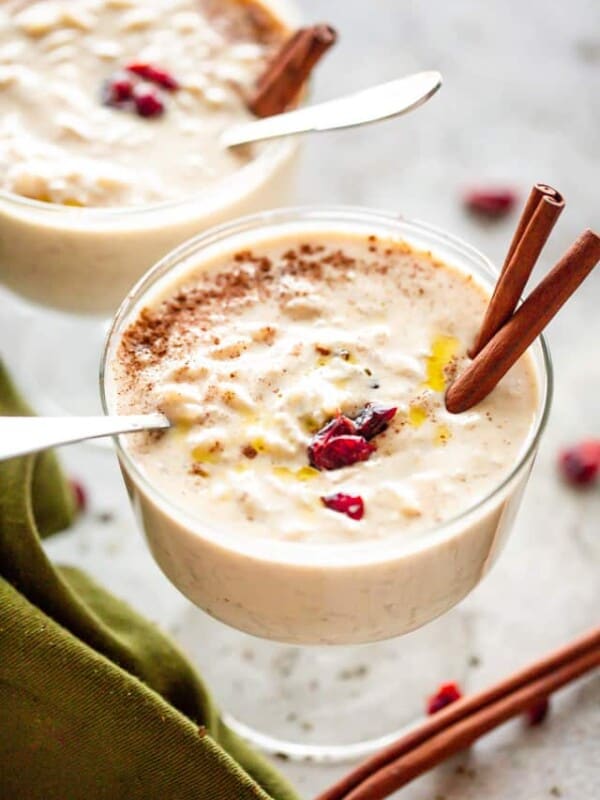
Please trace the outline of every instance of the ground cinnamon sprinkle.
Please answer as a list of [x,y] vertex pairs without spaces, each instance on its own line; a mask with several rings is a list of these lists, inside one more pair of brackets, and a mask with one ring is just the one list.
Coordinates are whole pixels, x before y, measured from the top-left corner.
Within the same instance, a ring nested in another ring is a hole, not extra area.
[[233,254],[230,267],[215,274],[198,276],[155,308],[144,308],[137,319],[123,334],[120,349],[120,358],[130,374],[159,363],[170,350],[183,346],[190,331],[194,328],[207,329],[214,310],[226,308],[231,311],[272,296],[275,290],[282,300],[289,299],[290,291],[278,285],[285,276],[302,277],[318,282],[324,280],[324,264],[341,273],[357,265],[355,260],[339,249],[326,254],[323,246],[304,243],[298,249],[285,252],[277,266],[267,257],[248,250],[241,250]]
[[[384,275],[393,264],[394,255],[406,251],[403,245],[386,250],[387,257],[379,255],[376,261],[366,261],[351,256],[342,249],[328,249],[321,244],[303,242],[295,248],[288,249],[275,260],[248,249],[239,250],[231,256],[230,263],[216,273],[200,272],[193,276],[172,295],[154,307],[145,307],[122,335],[119,353],[120,361],[133,382],[137,381],[145,370],[160,363],[170,353],[185,353],[191,343],[198,341],[198,333],[210,331],[215,315],[234,314],[252,305],[274,297],[283,305],[294,297],[306,296],[309,292],[305,283],[333,285],[341,280],[351,280],[353,271],[361,266]],[[301,279],[303,286],[291,287],[287,277]],[[367,242],[372,243],[375,237],[369,237]]]

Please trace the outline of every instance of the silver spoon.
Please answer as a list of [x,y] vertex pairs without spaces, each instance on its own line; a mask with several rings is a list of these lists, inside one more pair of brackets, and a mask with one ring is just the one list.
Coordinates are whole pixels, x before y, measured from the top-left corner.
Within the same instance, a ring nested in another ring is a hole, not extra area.
[[228,147],[301,133],[323,131],[356,126],[389,118],[406,113],[420,106],[436,93],[442,84],[442,75],[436,71],[425,71],[392,81],[333,100],[277,115],[232,126],[221,135],[221,144]]
[[58,446],[91,439],[139,431],[164,429],[170,427],[170,421],[160,413],[143,415],[117,416],[57,417],[0,417],[0,461]]

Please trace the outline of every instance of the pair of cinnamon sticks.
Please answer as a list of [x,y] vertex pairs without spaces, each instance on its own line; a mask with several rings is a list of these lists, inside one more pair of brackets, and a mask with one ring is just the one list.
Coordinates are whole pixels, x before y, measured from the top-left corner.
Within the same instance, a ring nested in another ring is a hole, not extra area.
[[564,206],[564,200],[558,191],[544,184],[537,184],[533,188],[516,230],[497,284],[475,342],[468,354],[474,359],[446,392],[446,408],[453,413],[460,413],[469,409],[487,396],[511,367],[540,334],[549,322],[589,274],[600,259],[600,237],[591,230],[584,231],[559,261],[516,311],[517,304],[540,254]]
[[318,796],[315,800],[382,800],[437,764],[470,745],[480,737],[511,718],[524,713],[570,682],[600,666],[600,628],[596,628],[580,638],[514,674],[505,680],[479,693],[460,699],[428,718],[419,726],[359,766],[329,789]]

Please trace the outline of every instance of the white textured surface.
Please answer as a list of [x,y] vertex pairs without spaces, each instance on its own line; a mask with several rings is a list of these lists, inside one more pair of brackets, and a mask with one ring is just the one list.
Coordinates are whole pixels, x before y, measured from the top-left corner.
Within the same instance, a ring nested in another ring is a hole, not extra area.
[[[463,214],[459,200],[462,187],[494,180],[518,187],[524,196],[532,182],[543,179],[564,191],[568,204],[536,273],[539,277],[585,226],[598,227],[600,168],[600,6],[596,0],[550,3],[545,0],[486,4],[473,0],[446,2],[331,0],[326,3],[305,0],[306,18],[326,18],[340,28],[341,42],[320,69],[314,97],[322,99],[418,69],[439,68],[446,84],[430,104],[406,119],[362,130],[323,135],[307,143],[299,188],[302,202],[344,202],[387,207],[450,229],[500,261],[516,219],[485,226]],[[556,371],[556,395],[550,423],[512,539],[494,571],[461,607],[473,630],[473,651],[482,659],[467,688],[481,687],[599,621],[600,593],[600,490],[577,494],[558,483],[553,463],[560,444],[600,432],[600,313],[600,274],[599,270],[552,324],[548,333]],[[399,794],[408,800],[528,800],[555,796],[591,800],[600,795],[600,680],[597,676],[561,694],[547,723],[533,731],[513,722],[479,743],[472,751],[431,772]],[[174,633],[187,605],[155,568],[133,523],[113,456],[83,446],[64,451],[69,470],[87,482],[93,509],[74,530],[57,538],[50,546],[53,556],[85,567],[105,585]],[[348,768],[279,763],[307,800]],[[5,354],[13,340],[14,317],[6,314],[9,299],[3,294],[0,300],[0,346]],[[106,511],[114,515],[113,521],[103,525],[96,516]]]

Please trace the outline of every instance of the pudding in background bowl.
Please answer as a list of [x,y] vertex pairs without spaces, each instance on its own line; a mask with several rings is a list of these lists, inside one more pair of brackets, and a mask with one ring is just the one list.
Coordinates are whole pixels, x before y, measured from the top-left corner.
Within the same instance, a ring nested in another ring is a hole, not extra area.
[[444,389],[461,368],[484,311],[494,275],[488,260],[462,242],[427,226],[368,210],[307,208],[276,211],[243,219],[196,238],[159,263],[136,287],[118,312],[107,345],[103,367],[104,404],[108,413],[163,409],[176,423],[167,435],[122,439],[118,453],[132,498],[157,563],[191,601],[219,620],[254,635],[295,644],[354,644],[381,640],[407,633],[445,612],[467,595],[491,566],[510,528],[535,452],[549,403],[548,360],[538,342],[483,402],[466,414],[450,415],[444,408]]
[[73,313],[109,314],[139,275],[178,243],[208,227],[231,217],[283,202],[289,190],[296,145],[291,141],[227,151],[218,144],[218,135],[230,124],[250,117],[243,97],[296,22],[294,11],[282,3],[198,0],[40,0],[32,2],[7,1],[0,11],[0,165],[0,280],[10,289],[35,302]]

